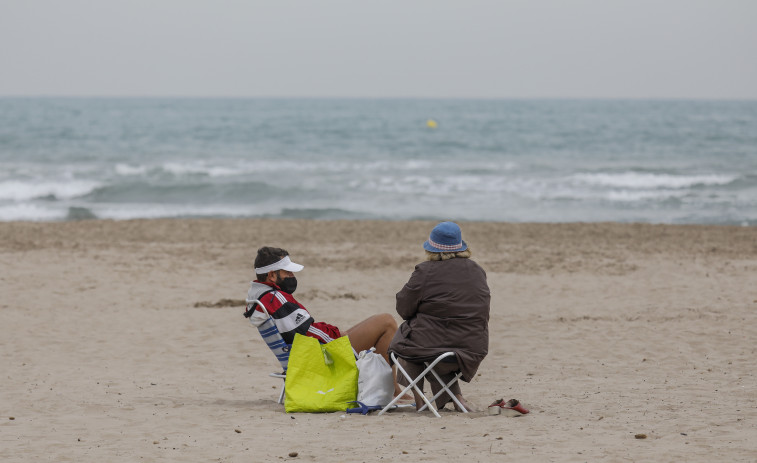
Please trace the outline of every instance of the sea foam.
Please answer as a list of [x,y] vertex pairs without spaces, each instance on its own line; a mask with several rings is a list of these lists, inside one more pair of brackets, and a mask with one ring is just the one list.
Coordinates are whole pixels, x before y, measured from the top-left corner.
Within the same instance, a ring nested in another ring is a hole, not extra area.
[[698,185],[724,185],[734,181],[739,177],[731,175],[718,175],[714,174],[698,175],[679,175],[633,172],[623,172],[621,173],[582,173],[573,175],[572,179],[578,183],[606,187],[637,189],[647,189],[654,188],[671,189],[686,188]]
[[46,199],[70,199],[86,195],[90,193],[100,186],[100,182],[88,180],[31,180],[27,181],[15,180],[7,180],[0,183],[0,200],[23,201],[39,198]]

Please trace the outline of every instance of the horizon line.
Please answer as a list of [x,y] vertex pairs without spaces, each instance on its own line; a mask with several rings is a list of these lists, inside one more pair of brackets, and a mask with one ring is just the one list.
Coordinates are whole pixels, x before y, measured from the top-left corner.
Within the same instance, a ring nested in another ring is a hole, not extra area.
[[91,95],[43,94],[26,94],[20,95],[0,94],[0,99],[124,99],[162,99],[229,100],[233,99],[244,100],[426,100],[430,101],[437,100],[509,101],[635,101],[675,101],[728,102],[757,102],[757,97],[704,97],[678,96],[664,97],[660,96],[640,97],[619,96],[615,97],[601,96],[477,96],[324,96],[270,95],[266,96],[256,95],[152,95],[111,95],[103,94]]

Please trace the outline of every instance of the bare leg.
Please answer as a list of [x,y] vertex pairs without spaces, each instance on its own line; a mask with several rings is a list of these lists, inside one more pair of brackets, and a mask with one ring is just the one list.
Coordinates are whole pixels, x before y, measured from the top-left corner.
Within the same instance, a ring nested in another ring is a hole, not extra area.
[[[456,398],[461,402],[468,412],[477,412],[478,410],[476,409],[463,398],[462,394],[455,394]],[[460,412],[463,411],[458,408],[457,404],[454,404],[455,409],[459,412]]]
[[[448,383],[455,375],[459,367],[457,363],[439,363],[434,369],[440,377],[444,383]],[[416,377],[425,369],[425,365],[418,363],[409,362],[403,359],[398,360],[411,377]],[[469,412],[476,411],[463,397],[460,388],[459,380],[450,386],[450,390],[455,396]],[[449,402],[453,402],[454,406],[457,411],[462,411],[447,394],[445,393],[436,399],[436,405],[437,409],[442,409]],[[433,394],[435,395],[443,388],[433,376],[429,375],[428,380]],[[416,409],[422,408],[425,404],[413,388],[413,394],[416,402]],[[406,378],[400,378],[399,384],[405,386],[409,383]],[[423,390],[424,378],[417,383],[419,388]]]
[[358,352],[375,347],[377,353],[383,356],[385,360],[389,363],[388,350],[389,345],[397,329],[397,324],[393,317],[389,313],[384,313],[369,317],[346,331],[353,348]]
[[[398,362],[412,378],[416,377],[424,370],[425,366],[421,364],[413,363],[407,361],[399,357]],[[405,376],[398,376],[398,371],[395,365],[395,396],[399,394],[404,388],[410,384],[410,382]],[[417,410],[424,406],[425,404],[420,395],[416,392],[415,387],[411,389],[413,399]],[[424,387],[424,379],[422,379],[415,385],[422,391]],[[405,400],[410,399],[409,395],[407,395],[402,399]]]

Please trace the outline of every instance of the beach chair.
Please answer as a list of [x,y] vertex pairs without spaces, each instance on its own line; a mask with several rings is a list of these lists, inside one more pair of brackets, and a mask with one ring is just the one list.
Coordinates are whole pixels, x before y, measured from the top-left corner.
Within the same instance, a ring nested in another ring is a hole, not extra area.
[[277,403],[283,404],[285,392],[285,381],[291,345],[286,343],[277,328],[271,316],[264,308],[262,312],[254,309],[256,305],[263,307],[265,306],[257,300],[248,301],[245,316],[249,318],[251,323],[257,328],[262,338],[278,360],[283,370],[281,373],[270,373],[269,376],[282,379],[282,385]]
[[[256,305],[265,306],[258,300],[247,301],[247,310],[244,316],[250,318],[250,322],[257,328],[261,336],[275,356],[284,370],[280,373],[272,372],[268,376],[282,379],[282,385],[277,403],[284,404],[286,375],[291,348],[291,344],[286,343],[278,330],[272,317],[266,310],[262,312],[254,309]],[[353,347],[352,352],[357,360],[358,355]]]
[[[380,415],[393,408],[396,402],[413,388],[425,403],[418,411],[419,412],[429,408],[436,417],[441,417],[433,403],[436,399],[444,393],[447,392],[454,402],[465,414],[469,412],[448,388],[460,379],[462,372],[458,371],[451,381],[445,383],[433,368],[442,362],[458,362],[454,352],[446,352],[434,358],[428,359],[421,359],[403,358],[404,360],[415,363],[423,363],[426,367],[416,378],[412,378],[397,360],[398,358],[394,352],[390,352],[390,356],[393,364],[396,365],[398,373],[400,373],[409,381],[409,385],[378,413]],[[417,384],[429,374],[433,375],[437,382],[440,384],[441,388],[431,399],[427,398]]]

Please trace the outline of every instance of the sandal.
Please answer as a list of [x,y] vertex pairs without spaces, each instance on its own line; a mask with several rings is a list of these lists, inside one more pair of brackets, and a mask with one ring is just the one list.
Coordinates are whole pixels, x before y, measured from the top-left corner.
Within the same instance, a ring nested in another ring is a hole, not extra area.
[[[488,408],[491,415],[497,415],[506,410],[506,414],[510,416],[518,416],[530,413],[530,411],[527,409],[515,399],[511,399],[506,402],[502,399],[499,399],[491,404]],[[518,413],[513,414],[513,411]]]

